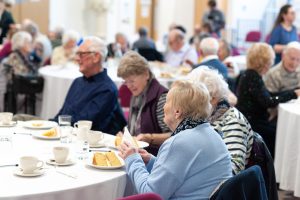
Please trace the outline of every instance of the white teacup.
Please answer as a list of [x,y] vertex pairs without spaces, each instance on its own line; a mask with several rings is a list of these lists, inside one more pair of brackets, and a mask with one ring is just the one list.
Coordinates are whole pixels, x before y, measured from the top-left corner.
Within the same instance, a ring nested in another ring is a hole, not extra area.
[[54,147],[53,150],[54,158],[56,163],[65,163],[69,155],[69,149],[68,147],[60,146],[56,146],[58,147]]
[[9,112],[1,112],[0,115],[0,122],[1,120],[2,124],[7,125],[11,123],[13,117],[13,113]]
[[98,142],[102,140],[104,136],[104,134],[100,131],[89,131],[87,134],[87,140],[89,144],[93,145],[98,144]]
[[74,127],[79,128],[84,127],[88,127],[89,131],[91,129],[92,125],[92,121],[85,120],[81,120],[79,121],[75,123],[74,122]]
[[87,140],[87,136],[90,130],[88,127],[85,126],[77,128],[77,138],[80,140]]
[[24,156],[20,158],[20,167],[22,170],[24,174],[30,174],[34,172],[34,171],[43,167],[44,163],[44,162],[35,157],[31,156]]

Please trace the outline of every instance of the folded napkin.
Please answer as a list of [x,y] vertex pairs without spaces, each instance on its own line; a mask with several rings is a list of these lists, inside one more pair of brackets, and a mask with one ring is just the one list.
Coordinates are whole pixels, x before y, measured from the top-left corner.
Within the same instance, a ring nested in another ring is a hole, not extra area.
[[120,143],[124,143],[125,141],[131,145],[131,146],[138,147],[137,144],[137,143],[134,138],[133,138],[129,132],[127,127],[124,128],[124,133],[122,138],[122,142]]

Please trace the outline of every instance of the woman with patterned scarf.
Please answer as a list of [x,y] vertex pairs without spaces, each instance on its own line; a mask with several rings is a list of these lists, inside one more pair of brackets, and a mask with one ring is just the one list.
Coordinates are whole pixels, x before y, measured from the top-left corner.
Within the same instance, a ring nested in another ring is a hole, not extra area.
[[137,189],[138,193],[154,192],[160,195],[164,199],[179,199],[183,200],[204,199],[209,199],[209,196],[218,185],[232,176],[230,156],[222,139],[206,121],[211,112],[211,107],[209,93],[206,87],[200,83],[195,84],[187,81],[176,81],[172,86],[167,96],[164,108],[164,121],[173,132],[173,136],[166,140],[160,148],[157,157],[152,156],[144,150],[138,150],[126,142],[120,145],[120,155],[125,161],[127,173]]
[[[30,54],[32,50],[32,38],[30,34],[24,31],[19,31],[13,35],[12,40],[12,51],[6,60],[3,61],[4,75],[5,73],[7,83],[6,106],[8,110],[13,112],[17,112],[20,107],[15,105],[12,101],[17,101],[17,102],[22,99],[22,97],[14,96],[15,92],[14,89],[13,82],[16,81],[17,76],[20,76],[25,79],[39,76],[38,75],[38,66],[32,62],[31,62],[30,58]],[[14,99],[11,101],[7,99],[12,99],[10,98]]]
[[242,170],[244,170],[250,156],[251,151],[253,142],[253,132],[251,126],[243,114],[234,107],[230,106],[228,100],[228,96],[229,92],[228,85],[225,81],[222,75],[215,70],[209,68],[205,66],[201,66],[201,68],[194,69],[189,75],[189,79],[194,82],[201,82],[205,84],[209,91],[211,98],[211,103],[213,107],[213,111],[211,115],[208,120],[215,129],[216,131],[220,133],[231,155],[232,159],[232,167],[234,174],[238,174]]
[[148,62],[136,52],[130,51],[124,55],[120,61],[118,71],[118,76],[124,79],[124,83],[128,88],[132,94],[130,105],[128,125],[130,133],[134,136],[137,136],[137,140],[141,140],[149,143],[150,145],[146,150],[155,155],[156,155],[160,146],[166,139],[170,137],[170,131],[166,124],[163,121],[163,107],[166,101],[166,95],[168,91],[166,88],[159,83],[150,70]]

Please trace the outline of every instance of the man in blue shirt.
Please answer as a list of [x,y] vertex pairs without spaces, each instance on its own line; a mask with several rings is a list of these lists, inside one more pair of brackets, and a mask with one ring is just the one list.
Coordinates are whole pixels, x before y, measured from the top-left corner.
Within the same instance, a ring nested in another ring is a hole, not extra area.
[[220,61],[218,56],[219,44],[217,40],[217,39],[210,37],[203,39],[200,44],[201,55],[203,56],[202,62],[196,65],[194,65],[194,69],[195,68],[203,66],[207,66],[211,68],[216,69],[219,73],[223,75],[223,76],[226,80],[228,77],[228,70],[226,66]]
[[103,68],[102,64],[105,59],[107,52],[106,46],[102,40],[96,37],[87,37],[79,47],[76,53],[76,57],[75,58],[80,67],[79,69],[83,76],[75,79],[70,88],[62,108],[53,120],[57,121],[59,115],[72,115],[72,124],[80,120],[89,120],[93,122],[92,130],[101,130],[106,133],[115,134],[122,129],[126,125],[126,121],[124,117],[118,101],[118,95],[117,88],[114,83],[107,74],[107,70]]

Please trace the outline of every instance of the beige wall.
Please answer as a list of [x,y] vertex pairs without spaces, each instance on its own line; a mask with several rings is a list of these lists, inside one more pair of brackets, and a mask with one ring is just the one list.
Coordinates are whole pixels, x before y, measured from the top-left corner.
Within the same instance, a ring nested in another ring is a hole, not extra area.
[[38,1],[23,1],[23,3],[19,4],[15,4],[12,8],[12,13],[16,22],[20,23],[25,19],[30,19],[34,21],[38,24],[39,28],[42,33],[46,33],[48,32],[49,22],[49,0],[40,0]]

